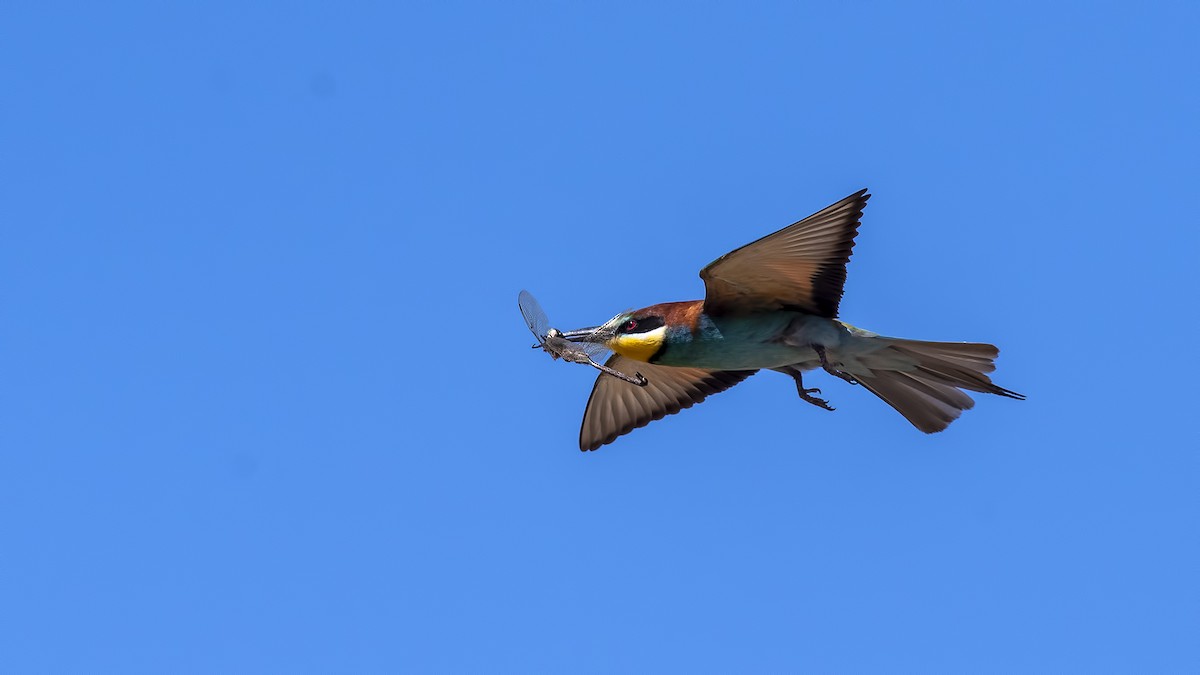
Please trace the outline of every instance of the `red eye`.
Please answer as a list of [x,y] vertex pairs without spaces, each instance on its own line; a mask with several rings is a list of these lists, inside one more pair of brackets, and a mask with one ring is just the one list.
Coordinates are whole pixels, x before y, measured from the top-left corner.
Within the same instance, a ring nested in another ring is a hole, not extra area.
[[626,322],[626,331],[630,331],[634,330],[637,326],[637,321],[632,319],[631,319]]

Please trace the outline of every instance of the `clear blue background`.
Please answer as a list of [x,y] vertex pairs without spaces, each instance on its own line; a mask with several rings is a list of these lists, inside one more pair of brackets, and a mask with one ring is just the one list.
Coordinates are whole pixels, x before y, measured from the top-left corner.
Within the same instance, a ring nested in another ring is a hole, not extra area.
[[[1195,422],[1198,161],[1197,4],[777,4],[125,3],[6,3],[0,11],[0,364],[0,668],[8,672],[576,672],[653,671],[1180,672],[1200,668],[1200,439]],[[701,296],[700,266],[862,187],[872,188],[842,307],[846,320],[890,335],[1001,344],[997,382],[1029,395],[1025,403],[986,396],[944,435],[923,436],[868,392],[816,375],[837,413],[800,403],[788,378],[769,373],[588,455],[575,449],[579,422],[595,373],[536,354],[515,307],[518,289],[530,288],[561,328],[594,324],[625,308]]]

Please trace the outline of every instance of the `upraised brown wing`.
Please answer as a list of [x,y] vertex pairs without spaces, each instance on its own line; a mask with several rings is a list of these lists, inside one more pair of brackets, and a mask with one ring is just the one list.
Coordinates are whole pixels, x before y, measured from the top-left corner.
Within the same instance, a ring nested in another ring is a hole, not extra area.
[[716,315],[791,309],[831,318],[836,317],[846,276],[846,265],[849,261],[862,212],[870,196],[864,189],[792,225],[724,255],[701,270],[700,275],[706,286],[705,313]]
[[594,450],[635,429],[700,402],[708,396],[725,390],[754,374],[754,370],[726,371],[658,366],[614,355],[605,363],[608,367],[630,375],[640,371],[649,382],[644,386],[636,386],[604,373],[598,375],[584,414],[580,437],[580,449],[585,451]]

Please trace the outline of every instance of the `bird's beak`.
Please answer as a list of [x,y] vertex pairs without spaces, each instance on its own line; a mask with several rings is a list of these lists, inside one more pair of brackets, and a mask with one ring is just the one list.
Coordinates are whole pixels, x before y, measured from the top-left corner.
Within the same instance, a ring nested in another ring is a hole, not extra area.
[[603,326],[593,327],[569,331],[562,333],[562,337],[574,342],[580,342],[606,344],[610,336],[607,332],[603,330]]

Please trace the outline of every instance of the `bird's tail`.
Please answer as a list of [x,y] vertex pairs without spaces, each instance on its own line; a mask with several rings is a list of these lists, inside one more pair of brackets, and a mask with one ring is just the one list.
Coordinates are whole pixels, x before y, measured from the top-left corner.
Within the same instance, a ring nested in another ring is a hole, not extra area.
[[853,367],[847,363],[845,369],[867,389],[893,407],[917,428],[927,434],[942,431],[964,411],[973,407],[974,400],[961,390],[988,393],[1023,400],[1025,396],[993,384],[987,373],[994,371],[998,348],[990,344],[950,342],[929,342],[896,338],[874,337],[887,346],[859,357]]

